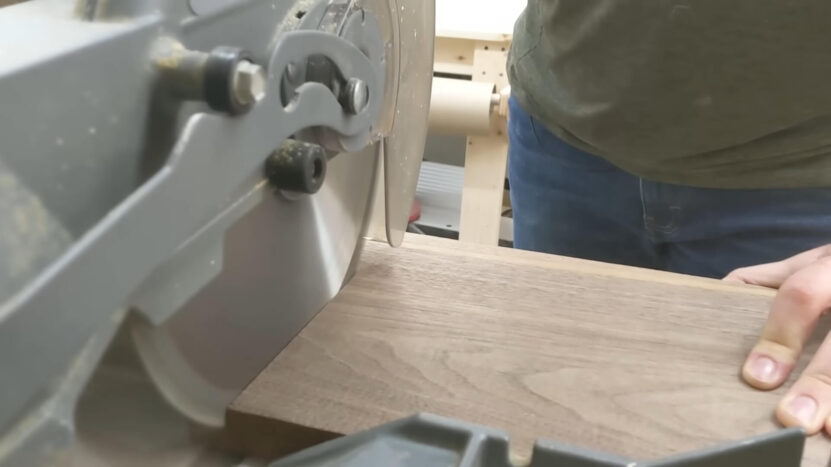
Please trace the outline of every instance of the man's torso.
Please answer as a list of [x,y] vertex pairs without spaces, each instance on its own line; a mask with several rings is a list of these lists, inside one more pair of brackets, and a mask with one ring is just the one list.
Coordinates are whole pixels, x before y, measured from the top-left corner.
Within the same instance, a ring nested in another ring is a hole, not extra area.
[[642,177],[673,183],[726,188],[753,188],[831,186],[831,3],[817,0],[680,0],[531,0],[517,23],[508,67],[513,91],[522,106],[559,137]]

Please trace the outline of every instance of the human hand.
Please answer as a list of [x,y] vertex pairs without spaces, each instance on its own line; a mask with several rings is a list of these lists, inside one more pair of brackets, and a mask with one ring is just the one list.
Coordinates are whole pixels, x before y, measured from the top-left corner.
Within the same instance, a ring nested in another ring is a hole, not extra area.
[[[822,315],[831,310],[831,244],[799,254],[782,261],[737,269],[724,279],[774,288],[778,290],[760,338],[750,353],[742,369],[742,376],[747,383],[756,388],[768,390],[781,386],[792,371],[805,344]],[[824,429],[831,434],[831,334],[824,340],[807,367],[780,402],[776,410],[777,417],[785,426],[801,426],[811,435]]]

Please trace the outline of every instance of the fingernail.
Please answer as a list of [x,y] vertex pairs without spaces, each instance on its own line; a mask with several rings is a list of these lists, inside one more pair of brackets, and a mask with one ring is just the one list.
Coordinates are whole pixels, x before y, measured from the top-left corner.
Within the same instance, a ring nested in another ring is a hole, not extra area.
[[817,402],[812,396],[801,395],[794,398],[788,405],[788,412],[802,424],[802,425],[807,426],[811,425],[815,416],[817,409]]
[[748,369],[752,377],[756,379],[757,381],[765,383],[776,383],[777,369],[778,365],[776,361],[769,357],[765,356],[756,356],[754,360],[750,364]]

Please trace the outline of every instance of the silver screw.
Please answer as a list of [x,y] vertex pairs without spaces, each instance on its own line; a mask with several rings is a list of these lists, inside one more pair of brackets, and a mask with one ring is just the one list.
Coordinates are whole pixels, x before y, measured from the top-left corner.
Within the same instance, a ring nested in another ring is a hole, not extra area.
[[265,97],[266,80],[266,74],[264,69],[258,64],[245,60],[241,60],[236,66],[234,71],[232,83],[234,99],[241,105],[249,105],[259,101]]
[[354,78],[350,78],[347,83],[343,91],[341,102],[347,112],[353,114],[358,114],[367,106],[369,99],[369,92],[368,85],[360,79]]

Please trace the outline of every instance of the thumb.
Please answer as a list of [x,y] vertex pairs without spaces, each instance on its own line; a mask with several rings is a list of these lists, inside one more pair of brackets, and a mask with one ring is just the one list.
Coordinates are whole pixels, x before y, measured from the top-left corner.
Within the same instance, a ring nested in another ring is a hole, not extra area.
[[751,352],[743,368],[743,377],[750,385],[762,389],[772,389],[782,384],[790,374],[808,338],[814,329],[820,317],[831,305],[831,257],[825,257],[817,260],[788,277],[782,284],[773,302],[767,322],[759,340]]

